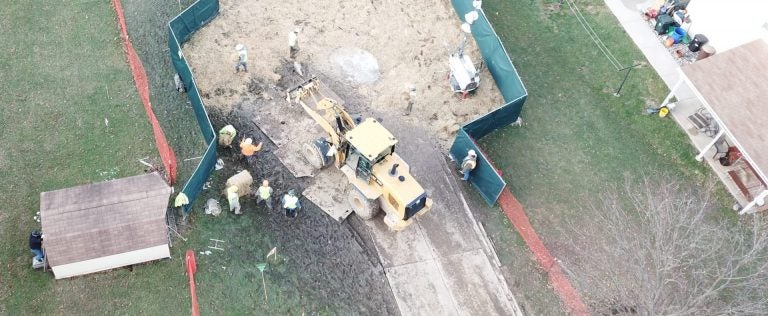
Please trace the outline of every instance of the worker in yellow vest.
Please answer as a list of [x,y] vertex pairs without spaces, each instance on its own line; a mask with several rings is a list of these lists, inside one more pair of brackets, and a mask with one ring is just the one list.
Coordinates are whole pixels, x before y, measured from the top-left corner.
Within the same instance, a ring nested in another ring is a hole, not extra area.
[[226,147],[230,147],[233,140],[237,133],[236,134],[236,129],[231,125],[225,125],[219,132],[219,137],[218,142],[220,146]]
[[241,214],[241,208],[239,200],[238,188],[235,184],[226,189],[227,193],[227,197],[229,204],[230,211],[233,212],[232,211],[236,214]]
[[293,218],[297,217],[297,212],[301,207],[299,199],[295,194],[295,190],[291,189],[282,198],[282,206],[285,211],[285,216]]
[[273,189],[269,186],[269,181],[265,179],[260,187],[255,191],[256,201],[257,206],[261,201],[264,201],[268,209],[272,210],[272,203],[271,194],[273,193]]

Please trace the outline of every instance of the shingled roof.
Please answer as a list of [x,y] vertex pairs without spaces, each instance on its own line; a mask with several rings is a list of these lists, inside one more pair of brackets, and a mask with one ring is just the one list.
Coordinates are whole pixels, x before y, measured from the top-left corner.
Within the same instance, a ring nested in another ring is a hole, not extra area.
[[740,147],[741,152],[763,179],[768,179],[768,139],[765,135],[766,115],[768,108],[768,62],[768,43],[759,39],[681,68],[691,85],[702,101],[710,108],[710,112],[721,122],[721,126],[729,135],[729,139]]
[[53,267],[168,244],[165,216],[171,189],[157,173],[136,176],[41,193],[40,206],[42,229],[45,237],[44,246],[49,264]]

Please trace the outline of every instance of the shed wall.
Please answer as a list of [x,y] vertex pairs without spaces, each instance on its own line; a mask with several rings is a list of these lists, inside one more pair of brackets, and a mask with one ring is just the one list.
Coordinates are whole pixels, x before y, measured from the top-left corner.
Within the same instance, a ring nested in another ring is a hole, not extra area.
[[84,261],[55,266],[51,267],[56,279],[66,278],[103,271],[121,267],[170,257],[170,251],[167,244],[157,246],[123,253]]

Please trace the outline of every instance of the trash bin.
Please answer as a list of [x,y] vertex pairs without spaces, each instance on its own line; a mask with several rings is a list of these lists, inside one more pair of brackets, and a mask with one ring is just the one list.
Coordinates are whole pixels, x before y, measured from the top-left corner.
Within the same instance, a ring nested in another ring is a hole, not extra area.
[[655,30],[659,35],[666,34],[671,26],[678,26],[677,24],[671,16],[664,14],[662,14],[657,16],[656,21]]
[[696,61],[701,60],[711,56],[715,54],[716,52],[713,46],[712,46],[708,44],[704,44],[699,52]]
[[691,52],[698,52],[701,48],[704,45],[708,43],[708,38],[702,34],[696,34],[693,39],[690,43],[688,47]]
[[678,27],[676,27],[673,32],[670,33],[671,38],[673,39],[673,43],[680,43],[686,35],[686,31],[682,28]]

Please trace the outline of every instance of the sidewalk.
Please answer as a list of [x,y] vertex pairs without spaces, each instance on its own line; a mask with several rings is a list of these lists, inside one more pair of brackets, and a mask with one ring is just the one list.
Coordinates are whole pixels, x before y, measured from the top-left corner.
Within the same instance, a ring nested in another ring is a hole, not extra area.
[[[635,44],[642,52],[651,65],[666,84],[670,90],[679,80],[681,75],[679,71],[680,67],[658,39],[647,21],[642,18],[640,9],[646,7],[647,0],[605,0],[606,5],[612,12]],[[693,92],[687,85],[682,85],[677,91],[675,96],[680,103],[692,101],[692,102],[699,103]],[[669,90],[663,92],[668,94]]]

